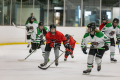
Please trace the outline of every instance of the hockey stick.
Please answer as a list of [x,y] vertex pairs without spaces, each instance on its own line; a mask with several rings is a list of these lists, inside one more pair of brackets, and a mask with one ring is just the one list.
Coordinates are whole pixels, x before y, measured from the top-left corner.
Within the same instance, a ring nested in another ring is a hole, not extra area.
[[[37,47],[33,52],[28,55],[25,59],[18,59],[18,61],[24,61],[25,60],[33,53],[39,48]],[[39,43],[39,45],[40,45],[40,44]]]
[[93,49],[106,49],[104,48],[94,48],[88,47],[86,48]]
[[29,56],[37,50],[38,49],[35,50],[31,53],[24,59],[18,59],[18,61],[22,61],[26,60]]
[[15,25],[14,22],[12,22],[13,26],[17,27],[16,28],[24,29],[26,28],[22,28]]
[[[104,48],[97,48],[87,47],[85,48],[92,49],[106,49]],[[83,47],[82,45],[81,47]]]
[[63,52],[60,56],[53,61],[48,67],[44,68],[43,68],[39,66],[37,67],[43,70],[45,70],[49,68],[53,63],[59,59],[59,57],[66,51],[59,50],[62,52]]

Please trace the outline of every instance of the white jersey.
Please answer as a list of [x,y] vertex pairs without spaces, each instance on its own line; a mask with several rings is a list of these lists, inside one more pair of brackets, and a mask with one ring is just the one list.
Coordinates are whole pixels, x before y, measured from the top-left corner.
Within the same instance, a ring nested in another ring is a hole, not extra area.
[[[26,33],[31,35],[31,40],[35,40],[36,39],[37,29],[38,25],[37,21],[34,21],[32,24],[28,22],[26,25],[27,26],[25,27],[30,29],[27,31],[28,32]],[[32,29],[31,30],[31,28],[32,28]]]
[[112,24],[113,23],[109,23],[107,24],[103,27],[101,31],[104,32],[105,35],[110,38],[114,38],[114,37],[116,33],[116,37],[119,37],[120,33],[120,26],[118,25],[115,29]]
[[44,29],[46,32],[46,33],[50,31],[49,30],[48,28],[44,26],[44,28],[41,32],[38,26],[37,28],[37,32],[36,41],[38,43],[40,43],[41,39],[42,41],[44,36],[45,36],[43,32]]
[[90,41],[91,43],[94,42],[98,42],[98,45],[94,45],[93,47],[97,48],[101,48],[102,47],[106,44],[108,44],[109,47],[110,45],[110,41],[108,37],[101,32],[96,32],[94,36],[95,37],[91,37],[89,33],[85,33],[85,34],[82,40],[81,47],[87,47],[87,45]]

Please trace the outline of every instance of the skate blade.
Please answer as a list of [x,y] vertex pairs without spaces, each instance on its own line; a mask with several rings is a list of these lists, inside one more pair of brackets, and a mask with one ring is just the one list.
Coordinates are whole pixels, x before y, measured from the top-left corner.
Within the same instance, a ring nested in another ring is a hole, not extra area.
[[90,75],[90,73],[83,73],[83,75]]

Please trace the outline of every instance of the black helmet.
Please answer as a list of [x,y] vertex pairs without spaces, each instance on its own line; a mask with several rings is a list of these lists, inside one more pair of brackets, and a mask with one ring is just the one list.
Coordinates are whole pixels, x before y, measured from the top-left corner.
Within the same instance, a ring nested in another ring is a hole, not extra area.
[[[102,20],[102,22],[105,26],[107,23],[107,19],[103,17]],[[103,22],[103,20],[106,20],[106,22]]]
[[34,17],[30,17],[30,24],[31,23],[35,22],[33,21],[31,21],[31,19],[36,19]]
[[39,25],[40,26],[44,26],[44,23],[43,22],[39,22],[38,26]]
[[33,17],[31,17],[30,20],[32,19],[36,19]]
[[119,23],[119,19],[115,18],[114,17],[113,23]]
[[[56,32],[56,26],[53,24],[50,25],[50,30],[51,34],[57,33]],[[51,32],[52,27],[53,28],[55,28],[55,32]]]
[[53,24],[51,24],[50,26],[50,30],[51,28],[55,28],[56,30],[56,26]]
[[41,32],[44,28],[44,27],[40,29],[40,26],[44,26],[43,22],[39,22],[38,27]]
[[95,23],[91,23],[91,27],[94,32],[96,28]]
[[95,23],[90,23],[86,26],[89,28],[90,28],[90,32],[93,31],[95,31],[96,28]]
[[103,17],[102,20],[106,20],[107,19]]
[[114,19],[112,24],[115,29],[117,25],[113,23],[117,23],[118,24],[119,23],[119,19],[115,18]]
[[92,26],[91,25],[90,22],[87,26],[88,28]]
[[65,36],[67,40],[70,40],[70,36],[71,35],[67,34]]

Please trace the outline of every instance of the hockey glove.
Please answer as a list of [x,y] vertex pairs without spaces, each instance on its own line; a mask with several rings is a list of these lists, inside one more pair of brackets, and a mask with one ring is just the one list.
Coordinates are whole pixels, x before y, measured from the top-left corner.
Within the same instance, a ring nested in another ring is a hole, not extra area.
[[83,53],[86,54],[87,54],[86,49],[87,51],[87,47],[83,47],[85,48],[82,48]]
[[54,48],[57,47],[59,48],[61,45],[60,43],[53,43],[53,46]]
[[37,49],[40,49],[40,44],[35,44],[37,45]]
[[116,44],[119,44],[120,42],[120,38],[117,38]]
[[104,44],[106,45],[102,48],[105,48],[105,51],[109,50],[108,44]]
[[66,43],[65,46],[66,49],[67,47],[70,51],[71,47],[69,43]]
[[28,29],[30,28],[26,27],[27,32],[30,30]]

